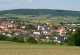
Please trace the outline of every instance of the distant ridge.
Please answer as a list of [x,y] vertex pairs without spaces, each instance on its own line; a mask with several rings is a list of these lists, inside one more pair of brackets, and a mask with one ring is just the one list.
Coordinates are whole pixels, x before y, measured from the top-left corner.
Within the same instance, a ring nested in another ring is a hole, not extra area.
[[0,11],[0,15],[9,14],[24,15],[45,15],[58,16],[80,16],[80,11],[76,11],[66,10],[62,10],[50,9],[15,9],[11,10],[6,10]]

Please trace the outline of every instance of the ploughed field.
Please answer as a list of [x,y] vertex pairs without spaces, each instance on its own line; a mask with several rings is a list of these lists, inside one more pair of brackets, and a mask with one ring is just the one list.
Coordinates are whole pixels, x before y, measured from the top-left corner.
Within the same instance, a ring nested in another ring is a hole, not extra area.
[[5,41],[0,41],[0,55],[80,55],[80,47],[70,46],[64,46],[56,45],[58,46],[53,45],[43,44],[34,44],[20,43],[13,42]]

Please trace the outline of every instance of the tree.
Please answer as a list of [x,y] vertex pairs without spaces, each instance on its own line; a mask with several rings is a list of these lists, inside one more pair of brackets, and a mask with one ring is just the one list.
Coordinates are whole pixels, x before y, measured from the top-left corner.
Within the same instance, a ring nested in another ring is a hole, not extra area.
[[80,28],[76,28],[78,29],[74,32],[72,32],[68,38],[67,43],[70,45],[80,46]]

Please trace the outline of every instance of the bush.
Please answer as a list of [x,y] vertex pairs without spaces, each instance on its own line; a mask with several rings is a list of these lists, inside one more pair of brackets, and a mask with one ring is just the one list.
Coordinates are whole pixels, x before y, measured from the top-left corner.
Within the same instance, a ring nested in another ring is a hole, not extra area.
[[29,37],[24,36],[20,35],[22,36],[15,36],[9,37],[4,35],[0,35],[0,40],[9,41],[20,42],[21,43],[25,42],[32,43],[36,43],[38,42],[34,39],[36,38],[31,37],[27,36]]
[[37,40],[34,39],[36,38],[30,37],[27,39],[28,44],[29,43],[35,43],[36,45],[37,41]]
[[17,42],[24,42],[24,41],[23,37],[16,36],[18,37],[14,37],[13,36],[12,41]]
[[4,35],[0,35],[0,40],[2,40],[11,41],[12,39],[12,37],[9,37]]
[[70,45],[80,46],[80,33],[79,28],[77,31],[72,33],[68,38],[67,43]]
[[8,37],[4,35],[0,35],[0,40],[6,40],[7,38]]

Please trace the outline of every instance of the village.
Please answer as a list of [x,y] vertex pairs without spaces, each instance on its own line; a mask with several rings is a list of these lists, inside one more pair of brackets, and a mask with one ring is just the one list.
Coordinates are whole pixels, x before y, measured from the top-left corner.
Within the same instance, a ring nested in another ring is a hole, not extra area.
[[0,35],[3,35],[9,37],[9,38],[14,37],[18,37],[23,36],[21,37],[25,40],[23,41],[26,41],[26,38],[31,37],[32,37],[37,41],[41,41],[45,42],[46,41],[44,40],[49,41],[51,40],[52,42],[59,43],[64,43],[64,42],[67,38],[69,32],[75,32],[77,28],[75,28],[80,26],[80,24],[62,24],[64,25],[60,24],[56,26],[54,25],[49,23],[45,23],[41,24],[42,23],[34,24],[28,24],[26,25],[22,22],[17,22],[13,20],[4,19],[6,20],[2,19],[0,19]]

